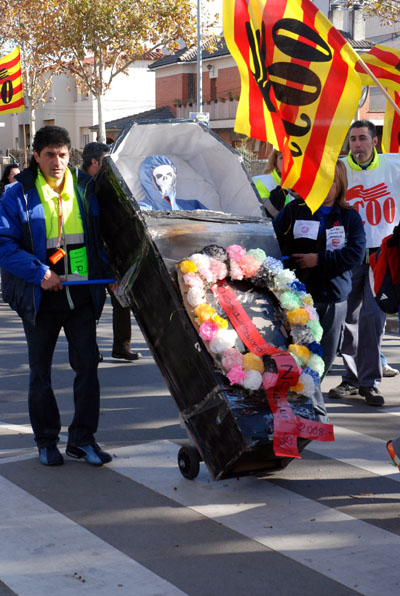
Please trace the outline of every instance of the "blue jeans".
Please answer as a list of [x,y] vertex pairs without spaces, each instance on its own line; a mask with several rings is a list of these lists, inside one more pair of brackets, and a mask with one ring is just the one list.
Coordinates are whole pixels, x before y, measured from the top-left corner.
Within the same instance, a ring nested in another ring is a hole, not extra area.
[[323,328],[323,336],[320,342],[323,350],[323,358],[325,366],[325,370],[321,380],[325,377],[331,367],[336,356],[340,350],[343,337],[345,320],[347,309],[347,301],[333,303],[315,303],[315,307],[319,315],[320,323]]
[[27,321],[23,321],[28,347],[30,373],[28,405],[31,424],[38,447],[47,447],[58,443],[61,424],[59,411],[51,383],[51,368],[54,351],[61,328],[64,328],[69,348],[69,362],[76,374],[73,387],[75,412],[69,428],[68,444],[72,446],[89,445],[95,442],[94,435],[98,426],[100,399],[99,383],[97,374],[98,358],[98,350],[96,342],[96,322],[94,313],[90,305],[84,305],[73,310],[46,312],[39,311],[34,325]]

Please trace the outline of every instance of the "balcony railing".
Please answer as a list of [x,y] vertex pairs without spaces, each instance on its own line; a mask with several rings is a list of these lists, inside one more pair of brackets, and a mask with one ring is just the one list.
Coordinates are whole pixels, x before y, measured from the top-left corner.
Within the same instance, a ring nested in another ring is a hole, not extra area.
[[210,113],[209,117],[210,121],[217,120],[230,120],[235,119],[238,106],[238,100],[230,100],[228,99],[224,102],[220,100],[216,102],[204,103],[199,111],[197,108],[197,103],[183,105],[181,106],[177,106],[177,118],[189,118],[190,112],[195,112],[200,111]]

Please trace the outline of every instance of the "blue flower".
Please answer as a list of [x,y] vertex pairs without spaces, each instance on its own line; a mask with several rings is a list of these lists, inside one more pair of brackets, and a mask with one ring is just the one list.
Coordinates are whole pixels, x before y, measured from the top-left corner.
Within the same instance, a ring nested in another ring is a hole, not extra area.
[[316,341],[309,343],[307,346],[309,350],[315,354],[319,355],[321,358],[323,355],[323,349],[321,345],[317,342]]

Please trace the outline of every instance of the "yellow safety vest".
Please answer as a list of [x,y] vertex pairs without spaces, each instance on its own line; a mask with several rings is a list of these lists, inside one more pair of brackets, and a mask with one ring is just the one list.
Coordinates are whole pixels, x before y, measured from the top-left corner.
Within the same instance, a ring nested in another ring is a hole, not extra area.
[[[39,169],[36,181],[36,187],[44,210],[46,230],[46,251],[50,267],[59,275],[70,281],[75,280],[88,280],[88,260],[86,247],[84,241],[84,228],[77,198],[75,193],[73,176],[68,167],[65,173],[63,189],[60,196],[50,187]],[[51,258],[59,248],[65,252],[65,257],[55,263],[51,263]]]

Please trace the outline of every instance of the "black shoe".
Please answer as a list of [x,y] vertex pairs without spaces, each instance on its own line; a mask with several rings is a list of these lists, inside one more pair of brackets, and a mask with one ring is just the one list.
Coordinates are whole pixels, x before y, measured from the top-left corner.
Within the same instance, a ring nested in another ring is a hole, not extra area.
[[331,398],[337,399],[349,397],[353,395],[357,395],[359,391],[358,392],[358,388],[344,381],[336,387],[331,389],[328,394],[328,397]]
[[66,450],[66,454],[71,457],[78,459],[84,458],[87,462],[93,465],[100,466],[104,464],[112,461],[112,456],[108,453],[102,450],[96,442],[92,445],[80,446],[75,447],[73,446],[67,446]]
[[54,444],[53,446],[43,447],[38,447],[39,453],[39,457],[40,461],[43,465],[50,466],[55,466],[62,465],[64,462],[63,456],[58,449]]
[[383,396],[376,387],[365,387],[361,386],[359,389],[359,394],[364,397],[367,404],[373,406],[382,406],[384,403],[384,398]]
[[99,352],[98,355],[98,363],[99,363],[103,362],[104,358],[102,354],[102,353]]
[[112,357],[115,358],[120,359],[124,359],[128,361],[135,361],[141,358],[141,353],[136,353],[129,350],[118,351],[114,350],[112,352]]

